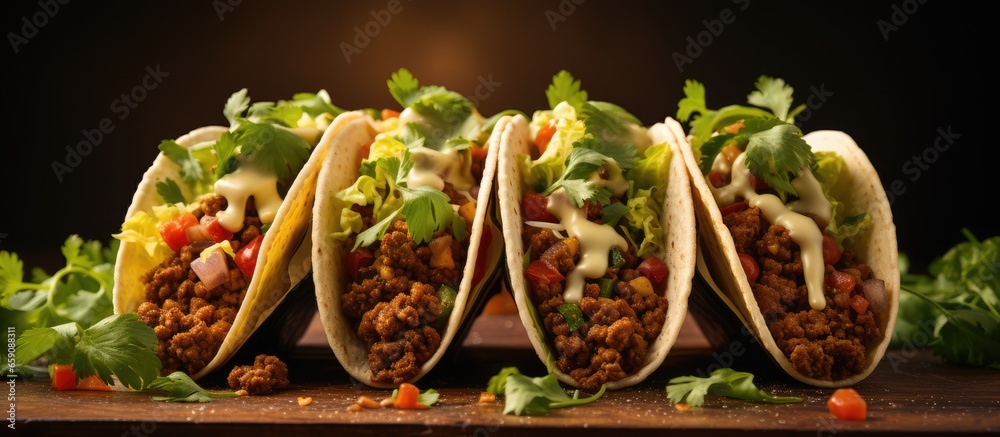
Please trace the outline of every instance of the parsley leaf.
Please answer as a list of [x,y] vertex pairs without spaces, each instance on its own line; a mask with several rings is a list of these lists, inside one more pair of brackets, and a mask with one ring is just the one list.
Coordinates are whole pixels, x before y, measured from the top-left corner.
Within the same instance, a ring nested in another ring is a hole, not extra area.
[[602,385],[600,390],[593,396],[579,399],[579,390],[575,391],[572,397],[563,390],[555,376],[550,374],[544,377],[532,378],[516,373],[507,376],[504,388],[504,407],[503,414],[524,415],[543,415],[548,414],[549,410],[587,404],[597,400],[603,395],[606,389],[606,385]]
[[217,179],[236,170],[236,149],[237,147],[234,134],[227,131],[222,134],[219,139],[214,142],[213,147],[217,157],[217,164],[215,170],[215,175]]
[[252,105],[249,110],[248,116],[260,123],[270,123],[282,125],[288,127],[296,127],[304,112],[302,108],[292,105],[287,104],[277,105],[273,102],[257,102]]
[[161,152],[172,161],[180,166],[180,172],[184,181],[190,184],[202,180],[204,176],[200,162],[192,156],[190,150],[180,145],[175,140],[162,140],[158,147]]
[[419,87],[419,82],[408,70],[402,68],[393,73],[387,82],[390,92],[400,105],[406,108],[411,108],[422,115],[435,121],[443,122],[453,128],[459,125],[466,120],[472,112],[473,106],[471,102],[462,95],[439,86],[427,86]]
[[[685,96],[678,104],[677,118],[683,122],[691,119],[691,144],[693,149],[700,150],[703,144],[711,138],[713,134],[722,128],[743,119],[753,117],[774,117],[767,111],[753,107],[737,105],[730,105],[717,110],[711,110],[707,108],[705,97],[705,87],[699,82],[692,80],[687,80],[683,89]],[[698,117],[693,117],[693,113],[699,113]]]
[[801,105],[789,113],[793,100],[793,88],[787,85],[783,79],[779,78],[773,78],[766,76],[760,76],[755,84],[757,90],[750,93],[747,98],[748,103],[760,107],[769,109],[780,120],[791,122],[797,114],[805,109],[805,104]]
[[637,162],[637,157],[638,149],[634,145],[628,144],[613,144],[591,137],[584,137],[573,144],[574,148],[583,148],[593,150],[613,160],[620,166],[624,172],[634,167]]
[[558,104],[564,101],[579,109],[587,100],[587,92],[581,89],[581,84],[580,80],[576,80],[567,70],[563,70],[553,76],[552,82],[548,87],[545,92],[549,105],[550,109],[554,109]]
[[498,396],[504,395],[506,388],[507,377],[511,375],[520,375],[520,370],[516,367],[504,367],[498,374],[491,377],[488,382],[487,391],[488,392]]
[[401,211],[407,222],[408,230],[417,244],[430,241],[434,233],[446,229],[450,225],[455,216],[447,195],[433,187],[422,186],[415,189],[400,187],[399,189],[403,196],[404,202]]
[[145,387],[144,392],[166,392],[167,396],[155,396],[151,399],[155,401],[170,402],[209,402],[213,399],[220,398],[229,398],[238,396],[237,392],[226,392],[218,393],[210,392],[202,388],[185,373],[180,371],[176,371],[165,377],[158,377]]
[[641,125],[641,121],[631,114],[619,106],[606,102],[594,101],[590,101],[583,104],[581,109],[581,113],[587,132],[599,138],[612,140],[613,142],[618,143],[620,139],[628,133],[628,124]]
[[794,125],[785,123],[754,134],[749,137],[745,152],[747,168],[752,174],[763,179],[772,187],[782,193],[796,193],[790,182],[789,172],[796,178],[805,166],[813,162],[815,158],[810,147],[802,138],[802,131]]
[[783,404],[803,402],[803,398],[797,397],[776,397],[756,387],[753,383],[754,375],[746,372],[738,372],[728,368],[714,370],[709,377],[703,378],[688,376],[674,378],[669,381],[666,389],[668,397],[672,403],[685,403],[692,406],[703,406],[705,394],[727,397],[755,402]]
[[706,94],[704,85],[697,81],[693,80],[686,80],[683,89],[685,96],[678,104],[677,118],[682,122],[686,122],[695,113],[706,115],[710,112],[707,107],[706,103],[705,94]]
[[315,93],[297,93],[293,95],[293,100],[280,102],[278,104],[289,104],[300,108],[306,113],[315,118],[323,113],[327,113],[334,117],[347,111],[332,104],[332,100],[329,94],[326,90],[322,89]]
[[262,170],[277,176],[280,181],[287,181],[298,172],[308,159],[311,152],[311,147],[305,140],[290,131],[267,124],[255,123],[243,120],[234,132],[235,142],[239,148],[242,156]]
[[250,100],[248,96],[248,90],[244,88],[234,93],[228,98],[223,110],[224,115],[230,123],[230,127],[236,127],[239,123],[239,119],[243,113],[247,110],[250,104]]
[[172,179],[167,178],[156,183],[156,189],[158,194],[163,198],[165,202],[172,204],[179,203],[187,203],[177,183]]
[[577,207],[582,207],[584,200],[591,199],[605,205],[610,203],[611,194],[610,190],[591,181],[584,179],[589,177],[607,162],[608,157],[593,149],[582,147],[574,147],[566,160],[566,169],[560,177],[542,193],[548,195],[560,188],[564,189],[570,202]]

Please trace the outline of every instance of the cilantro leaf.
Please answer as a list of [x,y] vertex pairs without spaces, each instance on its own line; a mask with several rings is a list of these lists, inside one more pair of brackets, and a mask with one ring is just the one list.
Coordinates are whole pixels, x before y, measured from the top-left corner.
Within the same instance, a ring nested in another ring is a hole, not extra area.
[[770,186],[783,193],[796,193],[790,182],[789,172],[796,178],[805,166],[809,165],[815,158],[810,147],[802,138],[802,131],[793,124],[781,124],[754,134],[749,137],[747,146],[745,151],[747,168],[752,174],[765,180]]
[[224,392],[220,393],[210,392],[202,388],[185,373],[180,371],[176,371],[165,377],[158,377],[146,386],[143,392],[165,392],[167,396],[155,396],[151,399],[155,401],[168,402],[198,402],[205,403],[217,398],[229,398],[238,396],[237,392]]
[[399,134],[395,138],[402,143],[406,145],[407,149],[412,149],[424,146],[425,138],[416,123],[412,122],[409,122],[404,125],[404,129],[401,129]]
[[587,100],[587,92],[581,89],[581,84],[580,80],[576,80],[567,70],[563,70],[553,76],[552,82],[548,87],[545,92],[550,109],[554,109],[558,104],[564,101],[579,109]]
[[755,84],[757,90],[750,93],[747,98],[748,103],[757,106],[769,109],[778,119],[789,122],[792,122],[794,115],[804,110],[805,105],[801,105],[793,111],[789,112],[793,101],[793,88],[787,85],[783,79],[779,78],[773,78],[761,75]]
[[728,368],[714,370],[709,377],[703,378],[691,376],[678,377],[670,380],[666,388],[668,398],[673,403],[685,403],[692,406],[702,406],[706,394],[764,403],[774,403],[778,404],[803,402],[803,398],[797,397],[776,397],[756,387],[753,383],[754,375],[746,372],[738,372]]
[[579,399],[579,390],[575,391],[572,397],[563,390],[555,376],[550,374],[544,377],[532,378],[517,373],[507,375],[504,389],[505,397],[503,414],[524,415],[541,415],[548,414],[549,410],[587,404],[597,400],[603,395],[606,389],[606,385],[602,385],[600,390],[593,396]]
[[180,172],[184,181],[190,184],[202,180],[204,176],[200,162],[192,156],[191,151],[180,145],[175,140],[162,140],[158,147],[161,152],[172,161],[180,166]]
[[252,105],[249,110],[249,117],[253,118],[260,123],[270,123],[277,124],[288,127],[297,127],[299,121],[304,113],[302,108],[289,104],[283,104],[277,105],[272,102],[257,102]]
[[287,181],[298,172],[308,159],[311,152],[311,147],[305,140],[290,131],[276,127],[272,125],[242,121],[235,131],[235,143],[239,146],[240,154],[262,170],[277,176],[280,181]]
[[626,204],[621,202],[615,202],[609,204],[601,210],[601,223],[610,225],[614,227],[618,222],[629,210]]
[[158,194],[163,198],[165,202],[173,204],[178,203],[187,203],[177,183],[172,179],[167,178],[156,183],[156,189]]
[[413,96],[417,94],[419,89],[419,82],[406,68],[401,68],[393,73],[387,83],[389,89],[391,94],[400,105],[407,108],[414,99]]
[[235,159],[237,145],[235,141],[235,135],[231,132],[226,131],[222,134],[219,139],[214,142],[213,147],[217,157],[217,164],[215,170],[215,175],[217,179],[222,177],[236,170],[236,157]]
[[697,81],[693,80],[686,80],[683,89],[685,96],[678,104],[677,118],[682,122],[686,122],[695,113],[705,115],[711,112],[707,109],[705,97],[705,89],[704,85]]
[[505,367],[496,375],[492,376],[488,381],[487,392],[500,396],[505,394],[507,377],[511,375],[519,375],[521,371],[516,367]]
[[293,95],[293,100],[289,102],[278,102],[285,103],[301,108],[306,113],[315,118],[323,113],[327,113],[334,117],[347,111],[333,104],[329,94],[326,90],[322,89],[315,93],[297,93]]
[[250,100],[248,96],[248,90],[244,88],[234,93],[228,98],[223,110],[224,115],[230,123],[230,127],[236,127],[239,123],[239,119],[243,113],[247,110],[250,104]]
[[450,225],[455,216],[447,195],[433,187],[422,186],[414,189],[406,188],[400,188],[404,201],[401,211],[407,222],[409,232],[417,244],[431,241],[433,233],[446,229]]
[[[730,105],[717,110],[711,110],[707,108],[705,96],[705,87],[699,82],[692,80],[687,80],[683,89],[685,96],[678,104],[677,118],[682,122],[691,119],[691,146],[697,151],[701,149],[704,143],[710,140],[713,134],[722,128],[746,118],[755,117],[769,118],[774,116],[770,112],[755,107],[736,105]],[[699,113],[700,115],[692,118],[693,113]]]
[[613,160],[620,166],[624,172],[634,167],[637,161],[638,148],[630,144],[612,144],[595,138],[585,137],[572,144],[574,148],[583,148],[593,150]]
[[628,125],[632,124],[637,125],[641,125],[641,121],[633,115],[629,113],[619,106],[610,103],[597,101],[590,101],[583,104],[580,112],[586,127],[587,132],[593,134],[595,137],[610,140],[616,143],[628,133]]
[[361,232],[357,236],[352,251],[360,247],[366,247],[381,239],[388,227],[397,217],[400,211],[396,210],[381,221]]
[[29,329],[23,332],[17,339],[15,357],[16,365],[23,366],[44,355],[49,354],[53,363],[67,364],[71,362],[72,353],[75,343],[74,339],[81,328],[77,323],[69,323],[52,327],[42,327]]
[[584,179],[589,177],[603,165],[607,162],[608,157],[595,150],[583,147],[574,147],[566,160],[566,169],[558,179],[542,193],[548,195],[562,187],[572,204],[578,207],[583,207],[583,200],[592,199],[603,205],[609,204],[611,196],[610,190],[591,181]]
[[442,122],[452,127],[459,125],[470,115],[473,107],[472,103],[462,95],[439,86],[426,86],[420,87],[417,79],[405,68],[402,68],[392,74],[387,83],[391,94],[404,108],[411,108],[422,115],[435,121]]
[[108,384],[113,384],[112,375],[117,376],[118,380],[126,387],[138,389],[151,382],[157,377],[161,364],[156,354],[158,340],[152,329],[144,323],[138,320],[138,315],[134,313],[114,315],[104,319],[83,331],[76,343],[73,362],[73,369],[79,376],[98,375],[101,380]]
[[571,333],[577,330],[584,322],[584,317],[582,312],[576,304],[566,303],[556,308],[564,318],[567,323],[567,328]]

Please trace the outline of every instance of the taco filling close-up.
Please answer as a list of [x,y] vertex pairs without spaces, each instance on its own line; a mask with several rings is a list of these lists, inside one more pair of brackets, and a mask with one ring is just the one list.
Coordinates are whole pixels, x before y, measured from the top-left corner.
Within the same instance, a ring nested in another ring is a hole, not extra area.
[[[730,106],[717,110],[706,109],[703,85],[689,80],[684,89],[686,97],[679,104],[678,118],[684,122],[696,111],[689,140],[698,168],[692,170],[692,178],[703,178],[696,185],[707,186],[714,202],[703,202],[717,209],[729,237],[725,245],[732,244],[755,303],[775,344],[796,372],[807,378],[822,381],[839,381],[860,375],[871,367],[870,355],[885,338],[887,310],[890,302],[886,289],[886,278],[875,274],[868,263],[874,261],[885,264],[885,260],[872,260],[853,248],[864,233],[872,231],[874,220],[885,220],[846,198],[861,195],[835,193],[832,187],[848,184],[846,168],[857,164],[836,151],[818,150],[830,135],[819,133],[803,136],[793,119],[806,105],[791,108],[792,89],[780,79],[761,77],[747,100],[758,107]],[[721,256],[708,262],[722,262]]]
[[[120,253],[115,304],[117,312],[138,312],[140,320],[153,328],[159,341],[157,353],[165,375],[179,369],[197,377],[218,354],[242,308],[251,300],[247,294],[260,269],[270,242],[264,238],[272,225],[277,225],[284,201],[303,192],[301,184],[292,186],[328,126],[342,110],[332,105],[325,91],[315,94],[298,94],[290,101],[249,103],[245,88],[231,96],[223,111],[232,126],[201,128],[177,140],[165,140],[158,146],[162,154],[145,176],[120,234],[114,235],[126,246]],[[306,222],[298,225],[304,231]]]
[[[505,229],[518,228],[521,235],[508,235],[507,239],[519,238],[523,246],[523,260],[508,258],[512,285],[526,280],[527,287],[512,286],[514,293],[527,293],[526,305],[544,335],[545,348],[554,351],[551,364],[574,385],[590,389],[623,380],[645,369],[647,373],[661,361],[673,339],[656,340],[677,335],[671,327],[683,319],[693,266],[693,212],[688,205],[688,245],[668,249],[664,211],[673,150],[660,126],[647,132],[638,119],[620,107],[606,102],[588,101],[579,84],[565,70],[556,75],[546,93],[551,109],[534,112],[531,122],[527,150],[502,152],[503,158],[512,157],[519,163],[520,181],[503,181],[501,198],[519,204],[521,223],[504,222]],[[679,172],[672,196],[690,199],[682,164]],[[671,251],[688,251],[688,263],[677,272],[671,272],[667,262],[677,262]],[[669,285],[668,277],[675,273],[689,284]],[[520,185],[520,198],[505,193],[510,186]],[[504,214],[515,206],[501,204]],[[668,285],[683,292],[668,293]],[[677,233],[684,228],[679,225],[669,231]],[[672,304],[681,312],[669,314]],[[680,302],[671,302],[668,298],[680,297]],[[501,160],[501,179],[505,167]]]
[[[482,269],[475,269],[477,250],[488,236],[483,231],[489,188],[482,185],[492,181],[492,168],[486,176],[489,135],[495,119],[485,120],[464,96],[437,86],[419,86],[417,80],[405,68],[393,73],[387,85],[403,111],[383,110],[379,121],[371,120],[369,136],[362,140],[356,153],[343,146],[331,158],[351,169],[325,167],[320,179],[321,200],[317,204],[317,214],[334,219],[318,218],[317,250],[326,251],[316,266],[317,291],[324,320],[346,315],[346,324],[353,332],[336,332],[330,343],[342,355],[345,335],[361,342],[368,366],[357,366],[357,361],[337,355],[348,370],[366,376],[366,382],[378,385],[397,384],[420,377],[439,358],[442,345],[447,346],[464,315],[466,303]],[[321,266],[335,250],[338,265],[328,269]],[[327,308],[326,299],[339,299],[338,308]],[[330,296],[332,289],[342,290],[342,295]]]

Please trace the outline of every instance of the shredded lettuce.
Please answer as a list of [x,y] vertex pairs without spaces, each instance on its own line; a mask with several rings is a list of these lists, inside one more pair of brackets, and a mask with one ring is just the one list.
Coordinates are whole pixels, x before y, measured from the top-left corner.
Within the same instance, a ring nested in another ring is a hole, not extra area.
[[[662,202],[656,198],[663,198],[662,190],[657,187],[646,190],[636,190],[633,196],[628,198],[627,205],[628,209],[624,217],[628,222],[628,226],[632,229],[641,231],[638,236],[642,238],[638,243],[637,254],[640,258],[645,258],[651,255],[664,259],[665,249],[663,245],[663,234],[659,219],[662,208]],[[661,194],[653,194],[658,191]]]
[[523,155],[519,157],[522,168],[522,173],[528,176],[527,184],[538,187],[548,187],[561,177],[566,168],[566,160],[573,148],[573,143],[584,137],[586,133],[586,127],[583,121],[577,119],[576,110],[567,103],[560,103],[552,112],[552,116],[557,120],[555,133],[545,150],[537,160],[532,161],[529,156]]
[[142,246],[149,256],[155,259],[164,259],[173,252],[163,240],[159,230],[160,225],[182,214],[193,211],[197,206],[197,202],[190,205],[179,203],[154,206],[151,215],[144,211],[139,211],[123,223],[121,233],[111,235],[120,241],[134,243]]
[[831,220],[826,229],[828,235],[835,240],[838,244],[843,245],[843,241],[862,233],[872,222],[872,216],[864,212],[852,212],[847,210],[847,205],[839,201],[829,194],[830,187],[835,186],[845,167],[844,161],[842,157],[832,152],[815,152],[816,162],[812,170],[814,174],[821,183],[825,195],[832,207]]

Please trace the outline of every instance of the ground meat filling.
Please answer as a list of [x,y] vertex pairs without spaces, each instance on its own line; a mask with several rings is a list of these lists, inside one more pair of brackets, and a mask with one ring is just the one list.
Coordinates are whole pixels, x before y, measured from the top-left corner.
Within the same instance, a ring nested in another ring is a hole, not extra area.
[[[585,322],[576,330],[570,333],[565,317],[556,309],[563,304],[563,282],[550,282],[527,277],[532,299],[556,353],[556,366],[587,389],[595,389],[608,382],[620,380],[638,371],[644,363],[649,346],[660,333],[664,324],[668,307],[668,300],[659,294],[643,295],[634,291],[627,282],[640,276],[634,269],[639,263],[635,247],[630,245],[628,252],[622,254],[626,260],[625,267],[608,269],[604,277],[615,280],[614,298],[601,298],[599,284],[587,282],[584,292],[584,296],[577,304],[583,314]],[[531,261],[541,259],[557,269],[564,276],[574,268],[580,257],[579,251],[568,250],[568,244],[549,230],[526,225],[522,237],[526,247],[530,248]],[[590,220],[600,219],[600,208],[585,208]]]
[[289,385],[287,365],[276,357],[262,354],[256,356],[253,365],[236,366],[230,373],[227,380],[229,386],[235,390],[244,391],[249,395],[259,395],[270,394],[276,389],[283,389]]
[[759,278],[751,287],[759,307],[778,346],[789,359],[796,370],[808,377],[827,381],[844,379],[862,372],[865,366],[866,347],[883,336],[875,315],[870,308],[861,315],[849,305],[853,295],[863,295],[861,284],[865,280],[874,278],[871,268],[857,260],[854,251],[845,250],[836,265],[825,265],[827,276],[835,270],[853,275],[857,285],[848,293],[839,292],[828,284],[823,287],[828,305],[822,310],[812,309],[808,302],[807,290],[802,277],[802,264],[798,245],[791,240],[785,227],[769,224],[757,207],[726,214],[724,222],[731,232],[738,252],[750,255],[757,260],[760,270]]
[[[448,238],[455,268],[431,267],[432,252],[428,243],[418,245],[410,235],[405,221],[394,221],[387,229],[381,241],[367,248],[372,251],[376,261],[370,266],[359,269],[347,292],[342,296],[341,307],[345,314],[356,322],[358,334],[369,348],[368,359],[373,382],[398,384],[411,379],[419,373],[421,367],[439,348],[444,327],[438,325],[437,320],[442,312],[442,306],[437,294],[438,287],[445,284],[457,291],[467,253],[471,224],[467,223],[465,236],[459,241],[453,237],[450,230],[436,232],[431,239]],[[453,204],[465,203],[469,200],[454,190],[451,184],[446,184],[444,192],[450,196]],[[347,240],[347,249],[353,248],[353,241]]]
[[[230,279],[209,291],[189,266],[211,242],[195,242],[170,255],[160,264],[143,275],[141,279],[145,286],[145,302],[139,306],[137,312],[141,320],[153,329],[159,341],[157,354],[162,363],[161,374],[166,375],[178,369],[194,375],[207,365],[214,357],[233,322],[251,280],[237,268],[231,257],[226,256]],[[248,201],[243,229],[235,234],[230,242],[235,251],[260,234],[261,224],[252,199]],[[223,196],[212,195],[203,199],[193,214],[200,220],[204,215],[213,215],[226,208],[226,200]]]

